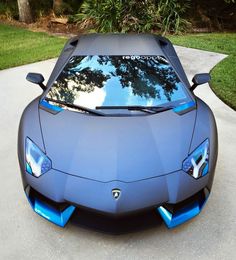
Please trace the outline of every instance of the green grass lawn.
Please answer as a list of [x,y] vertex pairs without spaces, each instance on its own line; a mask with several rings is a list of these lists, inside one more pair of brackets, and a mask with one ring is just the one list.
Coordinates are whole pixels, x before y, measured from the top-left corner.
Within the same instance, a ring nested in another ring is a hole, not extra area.
[[15,27],[6,25],[0,24],[0,70],[21,65],[43,60],[51,58],[58,56],[63,47],[65,43],[66,39],[50,36],[48,34],[39,32],[32,32],[25,29]]
[[221,99],[235,110],[236,110],[236,33],[214,33],[210,34],[198,34],[179,36],[172,36],[168,37],[173,43],[177,45],[199,49],[205,50],[222,53],[229,55],[228,57],[215,66],[211,72],[212,80],[210,84],[212,89],[218,96]]

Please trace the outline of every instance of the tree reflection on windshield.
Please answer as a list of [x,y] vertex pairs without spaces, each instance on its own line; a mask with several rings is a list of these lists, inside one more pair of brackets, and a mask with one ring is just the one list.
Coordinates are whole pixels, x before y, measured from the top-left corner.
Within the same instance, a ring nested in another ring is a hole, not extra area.
[[155,55],[153,59],[133,59],[129,58],[123,59],[117,59],[106,56],[100,56],[98,59],[98,63],[106,67],[110,62],[114,68],[116,68],[115,72],[113,76],[119,77],[122,87],[131,87],[134,95],[138,95],[142,97],[149,98],[160,98],[159,90],[156,87],[157,84],[162,87],[165,93],[167,99],[170,101],[173,90],[177,90],[176,83],[180,82],[172,67],[165,62],[161,59],[157,59]]
[[[146,105],[151,100],[153,105],[161,101],[165,103],[186,97],[182,88],[182,84],[173,69],[165,58],[160,56],[74,56],[69,61],[51,88],[47,96],[53,99],[64,101],[73,104],[82,102],[82,98],[93,102],[92,107],[103,105]],[[100,102],[96,101],[96,96],[100,95],[99,89],[104,92]],[[91,100],[92,94],[94,94],[94,98]]]

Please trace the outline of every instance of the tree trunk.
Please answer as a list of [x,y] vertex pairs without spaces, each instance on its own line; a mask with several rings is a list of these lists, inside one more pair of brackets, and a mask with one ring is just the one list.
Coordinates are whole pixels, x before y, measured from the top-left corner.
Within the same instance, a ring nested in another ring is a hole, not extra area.
[[30,7],[29,2],[28,0],[17,0],[18,4],[19,14],[19,20],[22,22],[29,23],[33,22],[31,11]]
[[59,14],[61,14],[62,8],[63,0],[53,0],[53,9],[54,13],[58,15]]

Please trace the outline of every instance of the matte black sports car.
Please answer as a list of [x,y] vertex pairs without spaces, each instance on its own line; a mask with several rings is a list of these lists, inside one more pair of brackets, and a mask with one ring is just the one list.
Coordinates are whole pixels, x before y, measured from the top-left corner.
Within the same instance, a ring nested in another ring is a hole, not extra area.
[[91,34],[73,38],[67,42],[46,85],[43,84],[44,79],[41,74],[31,73],[27,74],[27,80],[40,85],[44,92],[27,106],[22,116],[19,128],[18,145],[18,154],[24,190],[31,205],[35,212],[58,225],[64,226],[76,208],[86,207],[95,211],[118,216],[154,207],[170,229],[197,215],[203,207],[211,190],[217,156],[217,132],[214,117],[209,107],[192,92],[196,86],[208,82],[210,78],[209,74],[197,74],[193,79],[193,85],[190,85],[175,51],[170,41],[162,37],[149,34]]

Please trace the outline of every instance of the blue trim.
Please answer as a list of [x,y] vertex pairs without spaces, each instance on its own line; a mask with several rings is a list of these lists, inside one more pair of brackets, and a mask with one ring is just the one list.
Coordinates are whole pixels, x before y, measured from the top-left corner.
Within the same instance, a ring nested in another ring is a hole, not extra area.
[[207,163],[204,168],[202,172],[202,176],[206,176],[204,175],[208,174],[209,170],[209,163]]
[[33,175],[32,169],[30,165],[28,165],[30,164],[26,162],[26,172],[30,174],[31,175]]
[[56,112],[60,112],[64,109],[58,106],[54,105],[53,105],[48,102],[44,100],[43,99],[40,103],[41,106],[46,108],[47,109],[48,109],[52,110]]
[[204,206],[206,202],[208,197],[201,203],[197,201],[193,204],[190,206],[188,206],[173,214],[167,210],[167,209],[162,206],[158,207],[157,209],[159,213],[164,221],[168,228],[173,228],[184,223],[185,222],[193,218],[199,214]]
[[195,108],[196,106],[196,105],[195,101],[191,101],[189,102],[184,104],[176,107],[174,108],[173,109],[174,112],[177,113],[183,113],[183,112],[192,108]]
[[28,200],[31,206],[35,212],[44,218],[57,225],[61,227],[64,227],[67,223],[69,220],[75,209],[75,207],[71,205],[67,207],[64,211],[61,212],[54,209],[36,198],[34,199],[32,199],[26,194]]

